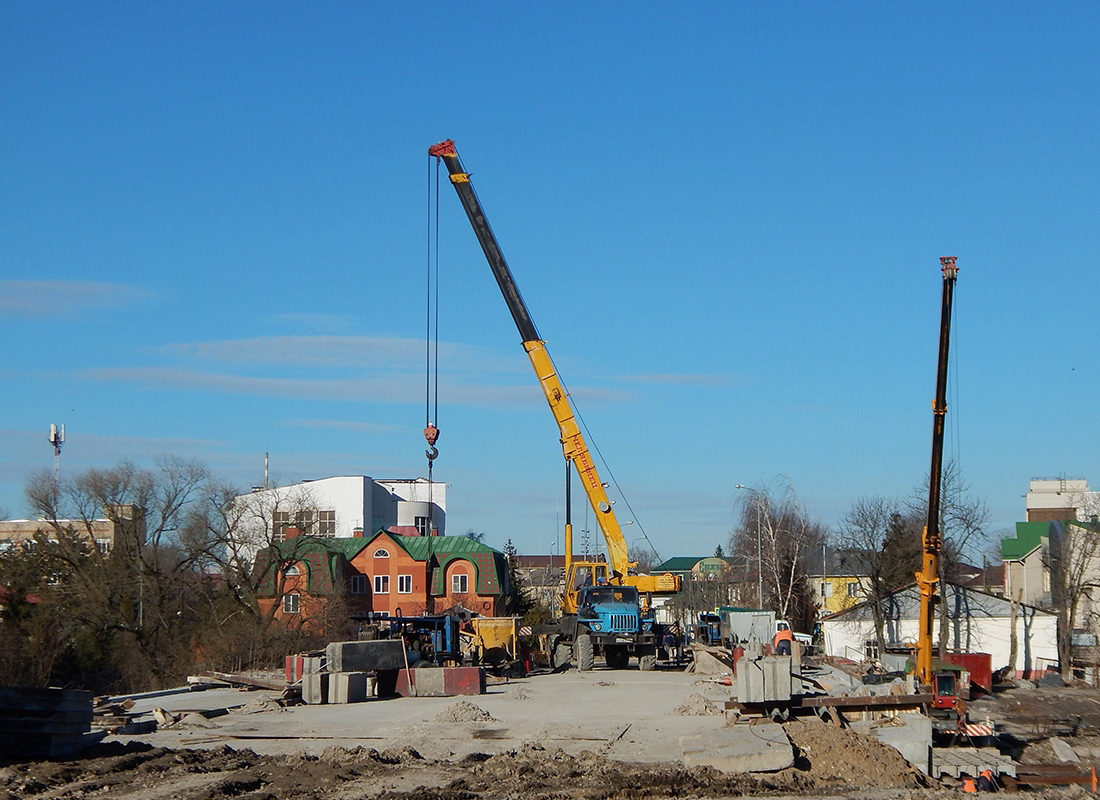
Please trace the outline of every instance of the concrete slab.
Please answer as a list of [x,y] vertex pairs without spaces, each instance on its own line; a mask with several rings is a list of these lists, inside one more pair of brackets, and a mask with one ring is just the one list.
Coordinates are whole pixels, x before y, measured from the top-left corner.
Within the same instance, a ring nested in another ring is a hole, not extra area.
[[948,747],[950,748],[932,748],[932,777],[968,775],[975,778],[984,770],[990,770],[996,775],[1006,775],[1015,776],[1017,765],[1009,758],[1000,754],[996,748]]
[[1054,752],[1056,758],[1063,763],[1080,763],[1080,759],[1072,747],[1065,741],[1057,737],[1053,737],[1048,740]]
[[707,735],[695,735],[683,736],[679,738],[684,766],[710,766],[725,772],[771,772],[788,768],[794,765],[794,747],[781,725],[769,722],[749,725],[735,725],[716,730]]

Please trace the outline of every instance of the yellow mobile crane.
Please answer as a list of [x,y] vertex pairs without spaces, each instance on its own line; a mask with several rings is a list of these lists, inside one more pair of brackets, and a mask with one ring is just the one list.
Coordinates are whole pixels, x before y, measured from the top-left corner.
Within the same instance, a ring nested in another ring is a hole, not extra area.
[[938,566],[943,544],[940,520],[944,428],[947,409],[946,395],[952,300],[958,271],[955,257],[942,257],[941,264],[943,279],[936,393],[933,403],[934,422],[926,524],[922,534],[922,556],[921,569],[915,576],[920,595],[919,628],[916,645],[915,670],[918,683],[932,688],[934,709],[953,712],[960,727],[965,715],[965,702],[961,697],[964,687],[958,686],[958,676],[952,671],[936,673],[933,668],[933,645],[935,613],[939,583]]
[[[519,332],[522,342],[556,421],[565,459],[575,467],[608,548],[608,563],[573,560],[572,529],[568,509],[565,530],[565,592],[563,598],[563,617],[558,634],[559,644],[574,644],[574,659],[581,669],[591,665],[592,652],[604,650],[610,666],[624,666],[631,652],[639,655],[643,665],[651,668],[655,634],[653,621],[646,622],[650,594],[670,594],[680,591],[679,575],[635,575],[630,571],[637,565],[629,560],[627,543],[576,419],[564,387],[533,321],[451,139],[429,147],[429,155],[442,159]],[[595,590],[601,587],[632,587],[636,593],[610,593],[606,600]],[[620,605],[640,604],[638,615],[622,615]],[[618,619],[624,616],[634,616],[633,622]]]

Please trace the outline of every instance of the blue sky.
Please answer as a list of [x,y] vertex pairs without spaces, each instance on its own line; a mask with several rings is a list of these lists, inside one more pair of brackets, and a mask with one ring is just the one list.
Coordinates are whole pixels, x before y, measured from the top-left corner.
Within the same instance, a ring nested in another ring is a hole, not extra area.
[[[1090,3],[587,4],[265,3],[0,3],[0,327],[3,332],[0,509],[22,516],[25,476],[52,467],[49,424],[67,424],[62,471],[172,454],[199,460],[242,488],[261,483],[265,450],[280,482],[350,473],[384,478],[424,476],[428,145],[454,138],[533,316],[624,499],[616,509],[665,556],[708,553],[728,539],[738,484],[761,485],[786,475],[811,513],[832,526],[861,495],[907,495],[927,472],[941,281],[939,256],[959,257],[947,448],[992,512],[992,532],[1022,519],[1028,479],[1053,474],[1098,478],[1096,335],[1089,302],[1097,296],[1100,7]],[[481,530],[490,544],[548,552],[562,521],[562,462],[556,431],[509,316],[453,193],[447,185],[440,201],[440,454],[434,475],[448,483],[449,531]],[[583,503],[575,498],[574,523],[585,526]]]

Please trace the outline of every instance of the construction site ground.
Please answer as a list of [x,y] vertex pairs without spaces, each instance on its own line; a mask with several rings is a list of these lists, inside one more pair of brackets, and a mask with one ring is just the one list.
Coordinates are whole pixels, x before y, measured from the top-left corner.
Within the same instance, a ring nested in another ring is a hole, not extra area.
[[[770,773],[725,773],[711,767],[685,767],[681,761],[680,736],[719,736],[726,722],[720,709],[732,690],[708,677],[681,671],[596,670],[588,673],[568,671],[491,684],[484,696],[399,698],[344,705],[280,707],[277,693],[223,688],[140,697],[131,710],[147,720],[158,707],[180,721],[148,733],[110,736],[75,758],[0,766],[0,800],[7,798],[284,798],[476,800],[480,799],[583,800],[602,798],[713,798],[747,796],[947,797],[960,791],[928,782],[895,751],[877,741],[812,718],[783,725],[798,755],[793,767]],[[1029,726],[1041,734],[1053,733],[1063,708],[1043,696],[1029,708],[1010,704],[1030,692],[1051,692],[1071,709],[1086,705],[1100,712],[1100,693],[1086,688],[1005,692],[988,702],[1014,709],[1022,735]],[[1080,787],[1043,789],[1042,796],[1070,796],[1083,792]],[[1027,715],[1048,718],[1048,723],[1027,720]]]

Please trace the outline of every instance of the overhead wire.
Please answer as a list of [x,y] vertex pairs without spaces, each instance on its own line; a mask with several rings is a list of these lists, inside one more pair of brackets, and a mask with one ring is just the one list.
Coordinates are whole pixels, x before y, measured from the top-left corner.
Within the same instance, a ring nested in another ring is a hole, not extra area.
[[[661,561],[661,556],[636,515],[627,497],[618,483],[607,461],[603,456],[578,408],[574,399],[571,405],[574,415],[584,430],[585,440],[590,450],[595,452],[602,466],[601,474],[605,474],[608,478],[629,512],[632,522],[637,525],[641,535],[637,538],[644,539],[659,562]],[[561,377],[555,366],[555,370],[567,395],[573,397],[572,393]]]

